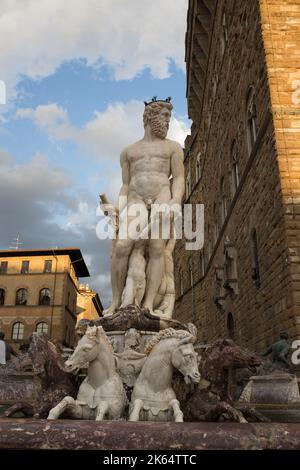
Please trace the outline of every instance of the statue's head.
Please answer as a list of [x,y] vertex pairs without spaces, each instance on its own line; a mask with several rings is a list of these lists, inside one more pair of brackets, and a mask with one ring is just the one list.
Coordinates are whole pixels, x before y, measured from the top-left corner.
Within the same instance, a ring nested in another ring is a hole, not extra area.
[[157,137],[161,139],[165,139],[169,128],[169,124],[173,107],[169,97],[166,101],[153,99],[151,102],[147,103],[145,101],[145,108],[143,118],[145,129],[148,124],[150,126],[152,134]]
[[280,333],[280,339],[283,339],[288,340],[289,336],[287,332],[284,331]]

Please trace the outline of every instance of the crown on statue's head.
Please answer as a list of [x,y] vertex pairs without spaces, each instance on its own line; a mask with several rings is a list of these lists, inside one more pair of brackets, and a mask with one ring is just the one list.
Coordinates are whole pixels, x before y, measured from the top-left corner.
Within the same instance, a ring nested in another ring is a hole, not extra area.
[[162,99],[158,100],[157,97],[158,96],[154,96],[151,101],[147,102],[148,101],[144,101],[145,107],[153,103],[158,102],[167,103],[171,103],[171,97],[166,98],[165,100],[160,100]]

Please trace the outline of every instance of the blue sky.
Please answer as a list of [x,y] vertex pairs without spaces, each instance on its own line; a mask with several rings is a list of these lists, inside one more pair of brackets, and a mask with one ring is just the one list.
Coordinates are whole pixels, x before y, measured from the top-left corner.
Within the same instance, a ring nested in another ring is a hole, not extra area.
[[[0,43],[7,45],[0,63],[1,77],[7,88],[7,104],[0,107],[0,249],[7,249],[18,232],[25,248],[76,246],[81,247],[91,274],[90,284],[99,292],[105,306],[110,301],[109,263],[110,241],[100,241],[96,235],[98,193],[105,191],[114,202],[120,185],[119,154],[123,147],[140,138],[143,132],[142,121],[143,102],[155,95],[161,98],[172,97],[174,109],[169,136],[182,143],[190,125],[186,115],[184,53],[184,35],[186,24],[186,0],[173,0],[171,9],[169,0],[144,0],[142,9],[139,0],[76,0],[61,2],[57,0],[29,0],[25,2],[13,0],[4,4],[4,11],[0,12]],[[27,31],[21,22],[25,14],[27,19]],[[163,17],[168,14],[167,26]],[[62,25],[62,17],[67,19]]]

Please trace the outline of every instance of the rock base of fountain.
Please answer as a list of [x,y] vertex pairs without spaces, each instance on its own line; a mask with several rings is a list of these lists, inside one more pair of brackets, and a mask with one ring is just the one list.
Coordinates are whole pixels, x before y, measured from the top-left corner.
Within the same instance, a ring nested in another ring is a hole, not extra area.
[[16,371],[16,372],[8,374],[0,374],[0,403],[5,404],[9,404],[14,403],[20,401],[33,401],[37,399],[39,394],[41,391],[41,386],[40,381],[35,373],[25,372],[20,372]]
[[122,421],[106,421],[102,422],[70,420],[47,421],[43,420],[0,419],[0,449],[36,449],[93,450],[171,450],[175,453],[180,453],[181,450],[230,450],[299,449],[300,435],[300,424],[256,423],[249,424],[227,423],[207,423],[141,422],[133,423]]
[[113,314],[105,316],[97,320],[88,320],[84,319],[79,322],[76,328],[79,335],[83,335],[88,325],[102,326],[105,332],[118,331],[126,331],[133,328],[139,331],[158,332],[163,329],[167,328],[182,329],[186,329],[185,325],[176,320],[161,317],[151,314],[149,310],[144,308],[140,308],[135,305],[128,305],[128,306],[120,308]]

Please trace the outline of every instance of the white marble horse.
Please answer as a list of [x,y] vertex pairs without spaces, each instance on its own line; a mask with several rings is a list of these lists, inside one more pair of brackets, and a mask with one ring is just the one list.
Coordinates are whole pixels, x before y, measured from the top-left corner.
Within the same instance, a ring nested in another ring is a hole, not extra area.
[[143,366],[141,372],[136,381],[133,390],[131,400],[129,421],[136,421],[142,420],[147,421],[170,421],[183,422],[183,414],[180,408],[180,404],[177,399],[171,383],[174,368],[179,370],[183,375],[186,383],[198,383],[200,379],[197,360],[197,354],[194,349],[193,344],[195,340],[195,336],[190,332],[183,330],[175,330],[171,328],[161,331],[148,345],[145,352],[146,354],[150,353]]
[[56,406],[49,411],[48,419],[56,419],[64,412],[70,417],[76,419],[87,419],[104,420],[105,418],[112,419],[117,419],[121,417],[124,411],[127,401],[121,378],[116,371],[115,360],[112,347],[102,327],[93,326],[87,328],[85,335],[81,338],[73,354],[65,363],[65,367],[68,372],[75,372],[81,368],[88,364],[88,373],[81,385],[76,400],[69,396],[67,396]]

